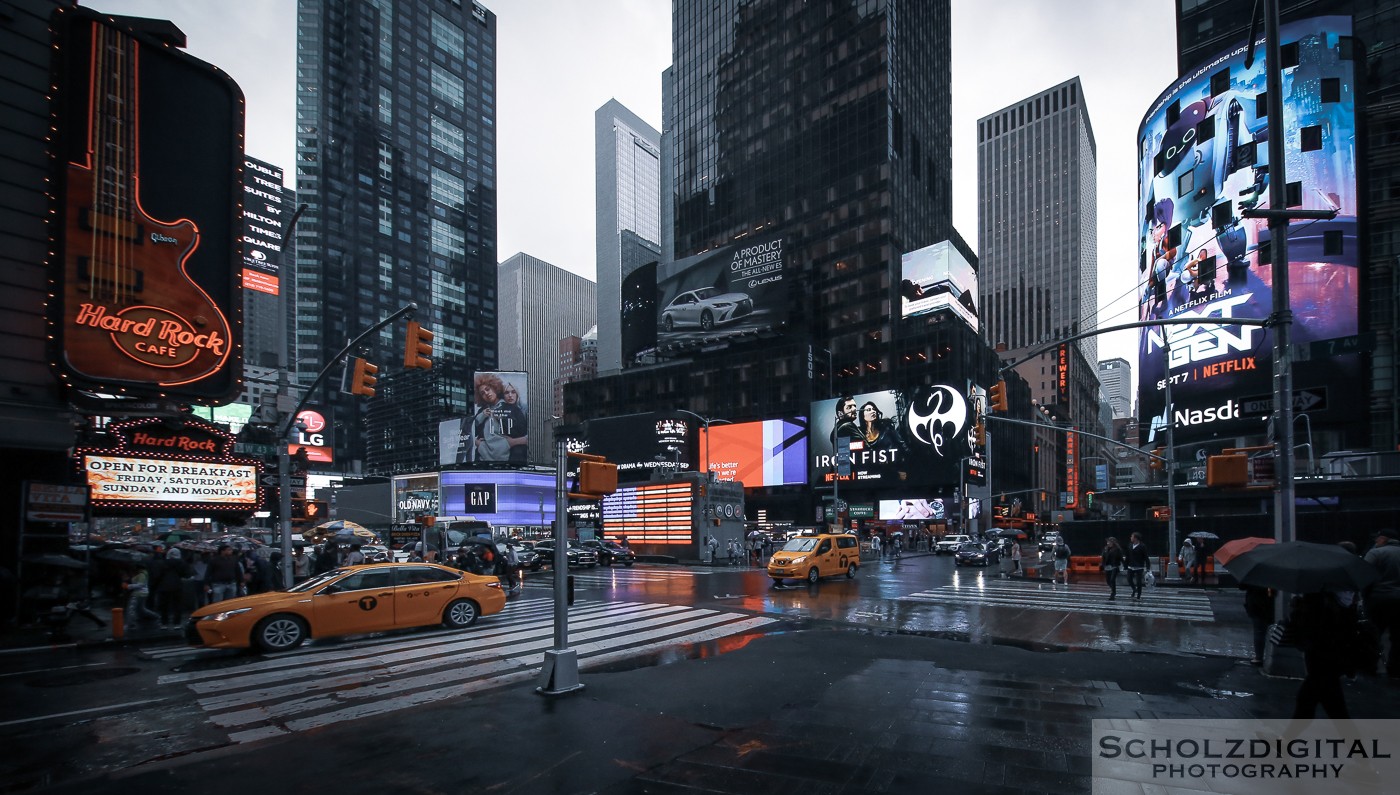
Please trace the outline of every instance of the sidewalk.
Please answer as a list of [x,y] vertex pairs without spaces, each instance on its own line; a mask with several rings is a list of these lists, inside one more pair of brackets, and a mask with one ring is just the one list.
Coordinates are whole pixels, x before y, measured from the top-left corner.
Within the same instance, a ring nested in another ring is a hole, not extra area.
[[[537,696],[531,683],[437,704],[252,743],[141,763],[116,774],[64,782],[46,791],[61,793],[117,791],[246,795],[248,780],[228,773],[248,763],[257,764],[259,787],[268,793],[335,790],[343,795],[375,795],[388,789],[423,792],[738,793],[1089,792],[1091,721],[1097,718],[1252,718],[1288,716],[1297,682],[1273,680],[1234,660],[1176,655],[1091,652],[1052,654],[997,645],[828,629],[807,630],[752,637],[726,653],[671,662],[644,658],[602,671],[582,669],[583,691],[559,698]],[[1400,708],[1396,689],[1380,679],[1360,679],[1346,686],[1354,717],[1393,717]]]

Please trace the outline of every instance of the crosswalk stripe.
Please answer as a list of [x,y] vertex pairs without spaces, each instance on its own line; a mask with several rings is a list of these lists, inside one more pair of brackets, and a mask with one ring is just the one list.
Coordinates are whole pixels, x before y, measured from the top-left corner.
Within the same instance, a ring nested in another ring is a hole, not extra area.
[[1145,591],[1143,600],[1133,600],[1127,594],[1127,589],[1120,587],[1119,599],[1107,601],[1107,586],[1089,585],[1060,586],[1049,590],[1043,585],[990,580],[972,586],[952,585],[899,597],[900,600],[963,605],[1077,612],[1090,611],[1103,614],[1165,618],[1203,622],[1215,622],[1215,617],[1207,595],[1199,589],[1166,589]]
[[[174,673],[158,677],[158,683],[188,686],[213,725],[229,730],[232,742],[242,743],[497,688],[539,676],[545,652],[553,646],[553,599],[519,600],[466,632],[436,633],[426,638],[375,638],[375,642],[354,648],[321,646],[300,654],[279,655],[233,669]],[[779,619],[686,606],[633,602],[619,602],[570,608],[569,645],[579,656],[581,670],[666,647],[705,641],[758,629]]]

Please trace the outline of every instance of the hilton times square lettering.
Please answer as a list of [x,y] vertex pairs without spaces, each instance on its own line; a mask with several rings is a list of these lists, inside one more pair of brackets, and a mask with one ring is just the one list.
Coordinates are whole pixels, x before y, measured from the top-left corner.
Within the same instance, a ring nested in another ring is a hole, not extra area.
[[256,479],[253,466],[241,465],[111,458],[91,456],[86,465],[90,480],[95,487],[97,499],[140,499],[152,501],[198,501],[212,499],[226,499],[238,502],[255,502]]

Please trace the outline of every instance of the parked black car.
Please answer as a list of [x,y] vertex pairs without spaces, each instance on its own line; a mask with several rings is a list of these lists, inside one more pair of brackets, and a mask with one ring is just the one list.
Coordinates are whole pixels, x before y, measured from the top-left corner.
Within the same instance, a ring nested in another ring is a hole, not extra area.
[[[597,551],[583,547],[577,540],[570,539],[565,552],[567,559],[567,563],[570,568],[581,567],[597,567],[599,560]],[[553,541],[540,542],[535,547],[535,552],[537,556],[535,566],[541,568],[553,565],[555,551]]]
[[581,542],[583,547],[594,551],[598,557],[598,561],[601,565],[609,566],[616,562],[629,567],[636,563],[636,555],[634,551],[612,540],[601,540],[592,539]]

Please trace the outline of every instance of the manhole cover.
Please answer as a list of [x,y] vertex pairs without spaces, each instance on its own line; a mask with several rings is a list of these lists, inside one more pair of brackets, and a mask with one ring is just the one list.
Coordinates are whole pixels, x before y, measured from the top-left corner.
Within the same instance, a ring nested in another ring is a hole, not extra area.
[[119,668],[107,668],[99,670],[52,674],[37,677],[28,681],[27,684],[32,687],[53,688],[87,684],[122,677],[138,672],[140,669],[133,667],[123,667]]

